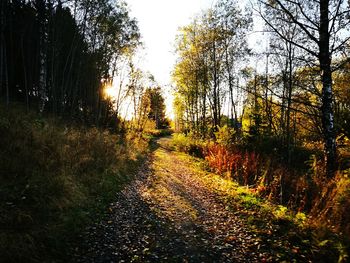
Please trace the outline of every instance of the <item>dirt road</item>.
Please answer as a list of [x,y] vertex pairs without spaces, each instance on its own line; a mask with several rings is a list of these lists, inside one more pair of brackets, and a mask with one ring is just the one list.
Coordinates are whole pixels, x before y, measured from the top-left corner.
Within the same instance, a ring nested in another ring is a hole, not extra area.
[[247,226],[247,218],[238,211],[224,203],[222,194],[204,183],[196,165],[184,155],[172,150],[170,146],[170,138],[162,138],[157,141],[157,148],[150,159],[139,172],[137,179],[116,196],[115,202],[111,204],[108,215],[104,220],[90,227],[82,236],[83,241],[80,248],[76,252],[76,261],[81,262],[272,262],[277,261],[276,254],[270,253],[269,245]]

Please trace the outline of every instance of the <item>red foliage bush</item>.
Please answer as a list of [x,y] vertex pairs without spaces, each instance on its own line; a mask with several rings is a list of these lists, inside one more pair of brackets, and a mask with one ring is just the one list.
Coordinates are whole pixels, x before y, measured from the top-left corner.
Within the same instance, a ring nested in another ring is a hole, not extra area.
[[207,161],[210,167],[216,172],[220,174],[228,173],[232,179],[236,180],[241,183],[245,185],[255,184],[258,177],[259,171],[261,165],[260,156],[254,152],[249,152],[247,151],[243,152],[236,148],[232,148],[228,149],[225,147],[218,144],[211,144],[206,147],[204,154]]
[[203,149],[203,154],[209,165],[215,172],[222,175],[226,174],[230,179],[234,180],[243,185],[248,185],[253,187],[253,191],[262,196],[266,197],[273,202],[286,205],[295,211],[302,212],[309,212],[314,219],[315,223],[321,223],[332,224],[332,228],[350,235],[350,226],[349,222],[350,218],[350,180],[346,175],[338,174],[336,178],[332,180],[328,180],[325,175],[325,171],[324,162],[313,156],[308,163],[309,167],[308,171],[301,172],[281,162],[274,156],[261,155],[253,151],[241,150],[237,147],[232,146],[228,147],[217,144],[209,144]]
[[275,159],[271,156],[264,156],[259,154],[254,151],[242,150],[237,147],[231,146],[230,148],[217,144],[208,144],[204,150],[204,156],[213,171],[221,175],[226,174],[230,179],[234,180],[243,185],[248,185],[254,188],[260,196],[264,196],[277,203],[286,204],[299,211],[306,210],[311,206],[308,202],[312,199],[311,195],[315,192],[312,184],[310,184],[307,178],[290,169]]

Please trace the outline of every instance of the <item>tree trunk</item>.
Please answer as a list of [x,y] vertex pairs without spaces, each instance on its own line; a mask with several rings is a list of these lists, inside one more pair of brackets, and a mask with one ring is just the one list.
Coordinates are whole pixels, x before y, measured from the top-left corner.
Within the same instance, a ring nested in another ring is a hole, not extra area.
[[202,102],[202,136],[205,137],[206,135],[206,102],[207,104],[206,92],[205,85],[203,85]]
[[237,113],[236,104],[234,100],[233,89],[233,80],[231,74],[229,74],[229,88],[231,104],[231,117],[234,121],[233,126],[237,132],[239,128],[238,125],[238,118]]
[[288,77],[288,91],[287,101],[286,122],[286,131],[287,151],[287,158],[288,166],[292,165],[291,164],[291,155],[292,151],[291,144],[291,134],[290,119],[291,105],[292,101],[293,77],[293,67],[292,62],[293,64],[292,49],[292,45],[289,41],[288,46],[288,64],[289,68]]
[[8,79],[7,58],[6,43],[5,34],[6,14],[5,10],[7,7],[7,1],[3,0],[1,1],[0,26],[1,33],[0,39],[1,37],[0,44],[0,95],[2,95],[3,89],[5,86],[6,101],[6,105],[9,105],[9,94]]
[[24,33],[21,38],[21,52],[23,67],[24,85],[25,90],[26,104],[26,110],[29,111],[29,94],[27,76],[27,69],[25,57],[24,50]]
[[5,80],[6,96],[6,105],[9,106],[10,99],[9,90],[8,71],[7,54],[6,43],[4,43],[3,52],[4,62],[4,74]]
[[39,23],[39,33],[40,37],[39,48],[39,85],[38,89],[39,111],[43,112],[45,105],[46,96],[47,80],[47,16],[46,11],[47,13],[45,1],[41,0],[36,0]]
[[272,121],[273,123],[272,117],[273,119],[271,105],[272,99],[271,97],[272,95],[269,96],[269,55],[271,54],[267,53],[266,56],[265,75],[265,108],[266,120],[268,124],[267,128],[267,132],[270,136],[271,135],[272,129]]
[[329,0],[320,0],[320,26],[319,37],[320,35],[319,44],[319,55],[320,67],[322,79],[322,121],[324,141],[325,147],[324,145],[327,176],[332,178],[336,169],[337,158],[336,147],[336,137],[334,125],[334,116],[332,102],[333,98],[332,83],[331,60],[331,55],[329,49],[330,34],[329,33],[329,19],[328,14]]

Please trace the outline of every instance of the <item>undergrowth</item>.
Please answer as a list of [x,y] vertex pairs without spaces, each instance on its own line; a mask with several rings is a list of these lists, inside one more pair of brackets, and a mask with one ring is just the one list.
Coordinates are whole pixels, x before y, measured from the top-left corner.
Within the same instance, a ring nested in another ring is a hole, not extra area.
[[187,136],[181,133],[177,133],[173,135],[172,143],[176,150],[178,151],[187,153],[193,156],[200,157],[204,157],[203,154],[203,150],[204,142],[200,140],[193,136],[189,135]]
[[2,262],[34,262],[51,261],[68,257],[69,242],[73,241],[85,225],[102,211],[121,187],[130,180],[147,149],[149,143],[143,139],[133,141],[124,136],[112,134],[106,131],[95,128],[79,127],[56,121],[48,117],[42,117],[35,113],[26,113],[18,107],[8,111],[0,108],[0,200],[0,222],[1,226],[0,241],[0,257]]
[[[311,155],[310,159],[305,165],[309,168],[305,171],[289,167],[274,154],[269,155],[236,145],[225,140],[221,140],[205,142],[183,134],[175,134],[173,138],[173,144],[176,150],[203,158],[208,169],[219,175],[215,178],[216,184],[223,180],[232,182],[235,201],[239,200],[241,208],[249,210],[258,208],[259,211],[268,211],[268,215],[273,215],[275,220],[283,222],[286,220],[300,226],[312,229],[312,240],[313,250],[315,254],[314,258],[319,262],[344,262],[349,259],[350,239],[350,180],[348,176],[348,170],[338,171],[337,175],[333,180],[326,179],[324,163],[315,155]],[[266,203],[262,205],[264,199],[274,204],[272,209],[266,209]],[[193,154],[193,149],[200,153]],[[224,183],[226,190],[228,184]],[[237,186],[243,184],[243,188]],[[219,139],[223,138],[221,133]]]

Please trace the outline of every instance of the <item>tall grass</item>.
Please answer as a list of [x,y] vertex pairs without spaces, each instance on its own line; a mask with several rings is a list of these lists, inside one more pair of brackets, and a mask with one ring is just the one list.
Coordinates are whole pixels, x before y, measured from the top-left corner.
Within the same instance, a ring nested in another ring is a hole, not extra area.
[[0,222],[1,226],[0,239],[0,258],[5,262],[20,262],[50,261],[67,256],[69,247],[66,242],[73,240],[85,224],[107,205],[110,200],[114,195],[131,177],[147,147],[147,142],[143,140],[131,141],[123,137],[96,128],[76,127],[48,118],[43,118],[34,113],[26,114],[19,108],[9,111],[0,108],[0,200]]

